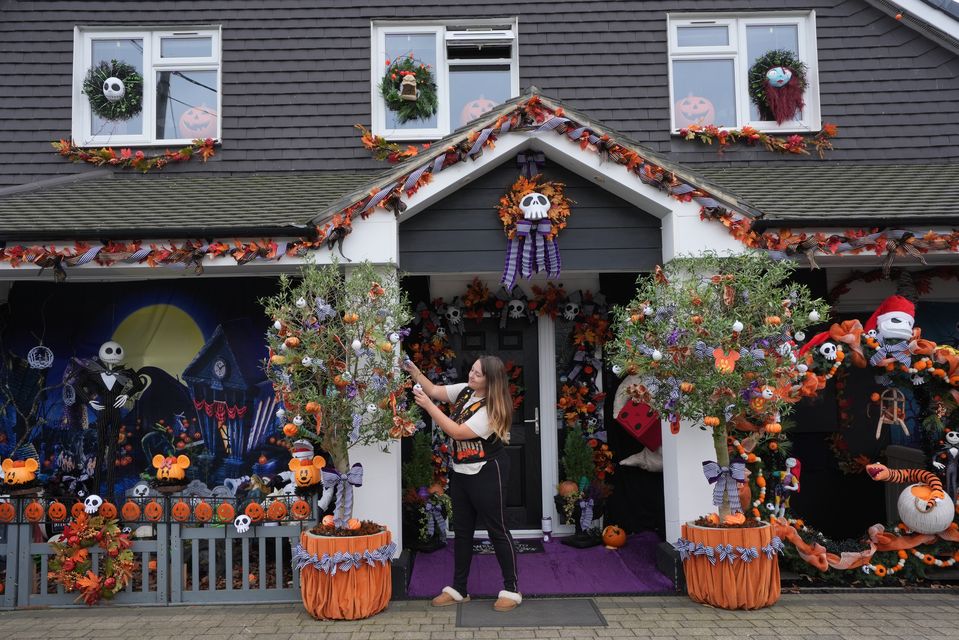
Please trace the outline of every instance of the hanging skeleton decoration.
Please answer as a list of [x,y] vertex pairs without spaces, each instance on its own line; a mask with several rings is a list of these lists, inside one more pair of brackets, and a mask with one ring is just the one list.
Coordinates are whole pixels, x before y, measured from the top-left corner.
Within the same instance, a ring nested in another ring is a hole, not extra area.
[[114,495],[115,459],[123,407],[147,387],[148,378],[123,365],[125,355],[122,345],[111,340],[101,345],[96,360],[76,360],[79,369],[75,372],[76,380],[71,380],[77,394],[96,414],[97,444],[100,455],[96,463],[94,479],[94,492],[101,491],[101,481],[106,482],[106,496]]
[[526,296],[518,286],[511,291],[502,288],[496,293],[497,302],[496,304],[500,314],[500,318],[499,327],[502,329],[506,327],[508,320],[520,320],[525,319],[532,323],[534,315],[530,312]]
[[441,316],[446,322],[451,333],[456,334],[461,333],[463,329],[463,319],[464,317],[463,310],[459,303],[459,297],[455,297],[452,301],[441,310]]
[[546,196],[537,192],[530,192],[521,198],[519,207],[524,217],[516,222],[515,235],[508,239],[506,261],[501,282],[507,290],[512,290],[518,274],[530,280],[535,273],[545,270],[550,278],[558,278],[561,270],[561,262],[557,240],[553,232],[549,214],[552,204]]

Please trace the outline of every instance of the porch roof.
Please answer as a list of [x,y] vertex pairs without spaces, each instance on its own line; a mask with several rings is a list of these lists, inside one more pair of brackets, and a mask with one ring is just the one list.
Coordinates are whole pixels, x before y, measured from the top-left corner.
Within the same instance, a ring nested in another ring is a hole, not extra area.
[[792,224],[799,227],[878,227],[923,224],[956,224],[959,220],[959,164],[889,164],[877,165],[804,162],[800,164],[740,167],[699,167],[698,171],[712,182],[738,195],[746,203],[764,214],[752,223],[755,230]]

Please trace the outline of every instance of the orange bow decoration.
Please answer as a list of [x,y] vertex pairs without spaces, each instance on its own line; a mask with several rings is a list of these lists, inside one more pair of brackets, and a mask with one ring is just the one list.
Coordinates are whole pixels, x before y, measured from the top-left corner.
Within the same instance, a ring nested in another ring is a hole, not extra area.
[[867,367],[867,361],[862,351],[861,340],[863,328],[859,320],[855,319],[832,325],[829,330],[829,336],[833,341],[846,344],[849,348],[851,353],[852,362],[856,367],[863,368]]
[[934,350],[934,358],[937,363],[948,365],[947,379],[950,379],[959,372],[959,352],[947,347],[940,347]]
[[921,338],[921,328],[915,328],[913,332],[913,337],[910,343],[910,353],[918,355],[924,355],[928,356],[933,354],[936,350],[938,346],[935,342]]

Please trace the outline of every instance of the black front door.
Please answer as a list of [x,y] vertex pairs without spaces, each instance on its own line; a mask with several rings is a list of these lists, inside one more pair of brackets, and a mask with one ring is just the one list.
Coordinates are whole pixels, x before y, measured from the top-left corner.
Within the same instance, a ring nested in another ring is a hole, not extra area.
[[[457,365],[464,378],[479,355],[496,355],[506,363],[521,368],[521,375],[514,382],[523,388],[523,402],[514,410],[510,441],[507,450],[510,460],[510,474],[507,486],[506,505],[507,524],[512,529],[540,529],[542,515],[540,441],[538,421],[539,373],[536,324],[521,320],[511,320],[502,330],[497,319],[488,318],[478,323],[471,321],[466,322],[461,334],[452,334],[452,346],[458,355]],[[486,525],[481,521],[476,526],[481,529]],[[508,375],[516,369],[508,369]]]

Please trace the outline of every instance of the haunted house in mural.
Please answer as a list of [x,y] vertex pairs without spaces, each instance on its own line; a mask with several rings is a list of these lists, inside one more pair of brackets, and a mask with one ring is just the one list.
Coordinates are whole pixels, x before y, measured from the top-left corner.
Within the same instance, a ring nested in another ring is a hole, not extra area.
[[243,473],[247,456],[257,450],[268,437],[274,420],[275,398],[271,385],[263,374],[258,360],[259,350],[250,348],[249,337],[255,335],[246,324],[233,322],[219,325],[191,363],[185,369],[182,377],[189,387],[199,424],[209,452],[224,461],[223,473],[229,478]]

